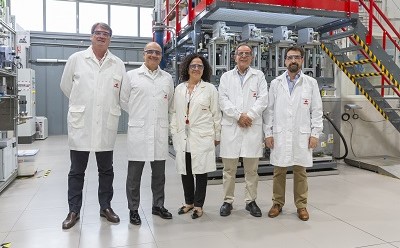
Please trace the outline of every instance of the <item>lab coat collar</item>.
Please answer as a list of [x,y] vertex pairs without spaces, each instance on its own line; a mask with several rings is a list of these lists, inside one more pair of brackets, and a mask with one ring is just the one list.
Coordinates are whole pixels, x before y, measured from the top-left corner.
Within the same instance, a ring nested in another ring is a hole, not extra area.
[[[288,94],[290,95],[287,79],[288,74],[286,70],[282,75],[279,76],[275,79],[281,84],[283,88],[285,88]],[[301,70],[299,73],[300,75],[297,81],[296,80],[296,85],[299,84],[301,84],[304,78],[304,74]]]
[[[192,99],[196,98],[197,97],[202,94],[202,93],[206,87],[206,84],[202,79],[197,86],[196,91],[195,91]],[[187,83],[186,81],[185,83]]]
[[[144,63],[143,63],[139,69],[138,67],[138,73],[140,74],[144,74],[149,73],[149,70]],[[159,65],[157,69],[156,72],[157,70],[156,77],[159,73],[160,74],[161,69],[160,69]]]
[[[93,58],[92,59],[98,60],[97,59],[93,51],[92,46],[88,46],[90,47],[85,51],[85,58],[89,59]],[[116,59],[114,55],[108,50],[107,49],[107,53],[106,58],[105,58],[103,63],[108,60],[110,60],[114,62],[116,61]]]

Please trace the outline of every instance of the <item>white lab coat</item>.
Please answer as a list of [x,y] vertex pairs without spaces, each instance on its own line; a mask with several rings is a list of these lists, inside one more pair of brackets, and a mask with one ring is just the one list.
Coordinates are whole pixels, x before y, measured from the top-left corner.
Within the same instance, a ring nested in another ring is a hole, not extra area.
[[175,90],[171,119],[171,132],[173,139],[173,143],[176,154],[175,161],[178,173],[186,175],[186,165],[185,161],[186,141],[189,140],[193,174],[202,174],[216,170],[216,165],[215,146],[214,141],[220,141],[221,119],[221,114],[218,102],[218,93],[214,85],[201,81],[194,92],[189,107],[189,122],[188,137],[185,131],[187,106],[186,95],[186,87],[185,83],[179,84]]
[[310,136],[318,138],[323,129],[322,112],[322,102],[317,81],[313,78],[302,73],[301,74],[290,95],[286,76],[287,72],[273,80],[271,83],[269,91],[269,103],[264,115],[264,125],[265,137],[274,137],[274,147],[271,151],[270,160],[271,164],[282,167],[287,167],[295,165],[306,167],[312,167],[312,149],[308,148],[309,140]]
[[[262,71],[250,68],[245,77],[242,85],[236,68],[223,74],[220,80],[220,84],[218,89],[219,93],[219,99],[220,107],[223,113],[221,124],[222,125],[220,149],[220,157],[225,158],[232,158],[245,157],[254,158],[263,156],[263,145],[262,114],[268,103],[268,92],[267,83]],[[242,112],[247,114],[252,120],[252,126],[247,128],[240,128],[237,122]]]
[[95,56],[91,46],[87,50],[74,53],[69,58],[66,64],[61,80],[60,86],[62,91],[69,99],[69,107],[67,119],[68,125],[68,134],[69,146],[71,150],[86,151],[109,151],[113,150],[117,133],[119,118],[121,114],[121,110],[119,102],[120,89],[127,79],[125,67],[122,61],[109,51],[101,66]]
[[146,66],[143,64],[140,68],[132,70],[128,72],[128,83],[122,86],[121,93],[121,106],[129,115],[127,140],[128,158],[129,161],[145,161],[166,160],[168,156],[168,139],[169,117],[169,108],[172,103],[174,90],[173,81],[171,75],[159,68],[155,77],[151,76]]

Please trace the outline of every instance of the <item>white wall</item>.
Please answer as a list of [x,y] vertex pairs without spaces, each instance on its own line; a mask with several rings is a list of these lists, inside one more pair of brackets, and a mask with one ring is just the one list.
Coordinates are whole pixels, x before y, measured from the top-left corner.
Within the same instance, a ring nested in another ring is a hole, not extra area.
[[[362,109],[355,110],[355,113],[359,115],[360,118],[355,120],[351,117],[349,121],[342,121],[341,126],[341,130],[346,140],[349,147],[349,151],[348,158],[360,157],[371,156],[379,156],[386,155],[399,157],[400,153],[400,132],[397,131],[389,121],[381,121],[385,119],[381,115],[367,99],[362,95],[357,96],[350,96],[342,97],[342,102],[341,106],[342,110],[346,104],[356,104],[362,107]],[[354,111],[343,111],[348,113],[352,116]],[[351,151],[350,144],[352,144],[355,155]],[[362,119],[368,121],[380,121],[378,122],[367,122],[360,120]],[[398,105],[398,99],[393,103]],[[353,136],[351,140],[351,132],[353,132]],[[344,149],[342,145],[341,152]],[[353,128],[352,129],[350,123],[352,124]]]

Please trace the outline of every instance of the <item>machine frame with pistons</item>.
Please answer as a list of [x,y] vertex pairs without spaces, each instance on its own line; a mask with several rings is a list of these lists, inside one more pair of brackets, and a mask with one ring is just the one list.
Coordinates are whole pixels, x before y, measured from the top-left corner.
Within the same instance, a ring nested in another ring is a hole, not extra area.
[[[251,1],[235,0],[177,0],[171,3],[167,0],[163,25],[172,26],[176,32],[174,36],[176,40],[171,43],[171,35],[168,31],[164,37],[165,57],[169,58],[166,70],[172,69],[171,58],[176,58],[173,73],[178,84],[178,77],[179,59],[190,53],[200,53],[207,57],[213,69],[212,83],[218,87],[219,79],[223,72],[230,70],[234,67],[233,51],[239,42],[246,42],[253,47],[254,60],[251,66],[264,72],[268,83],[286,70],[284,59],[285,49],[296,44],[302,46],[305,51],[305,61],[303,67],[303,72],[316,78],[323,95],[324,114],[336,122],[336,126],[340,126],[340,92],[336,91],[333,69],[333,64],[322,51],[318,39],[321,34],[319,30],[327,32],[327,27],[346,26],[358,19],[358,2],[353,0],[298,1],[286,0],[255,0]],[[314,165],[307,170],[313,175],[337,174],[337,162],[334,157],[340,157],[340,138],[332,126],[324,119],[324,133],[320,139],[319,146],[314,151]],[[269,177],[273,172],[273,167],[269,162],[269,151],[266,149],[258,170],[259,175]],[[217,147],[217,171],[208,174],[209,180],[222,179],[222,166]],[[243,167],[239,166],[237,174],[239,178],[244,175]],[[182,7],[187,9],[187,15],[181,15]],[[174,155],[174,148],[170,145],[170,153]],[[175,19],[168,18],[174,12]]]

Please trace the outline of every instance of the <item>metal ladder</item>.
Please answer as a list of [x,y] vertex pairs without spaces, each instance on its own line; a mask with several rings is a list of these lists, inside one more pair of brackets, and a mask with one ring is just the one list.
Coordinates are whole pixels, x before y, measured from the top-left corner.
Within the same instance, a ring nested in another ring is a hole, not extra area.
[[[369,46],[365,43],[367,31],[366,27],[358,20],[355,24],[348,26],[347,29],[342,28],[337,34],[325,33],[321,39],[321,48],[357,87],[360,93],[364,95],[386,120],[390,121],[395,128],[400,132],[400,119],[398,106],[393,106],[388,102],[393,99],[400,101],[400,69],[395,63],[389,54],[385,51],[377,40],[373,37]],[[358,50],[364,55],[365,59],[355,61],[351,61],[347,55],[348,52],[353,52]],[[364,73],[359,70],[358,65],[371,63],[378,72],[370,72]],[[355,45],[341,48],[337,45],[335,41],[344,38],[348,38]],[[384,85],[374,85],[371,77],[382,76],[386,77],[388,84]],[[385,96],[377,90],[390,87],[397,95]]]

